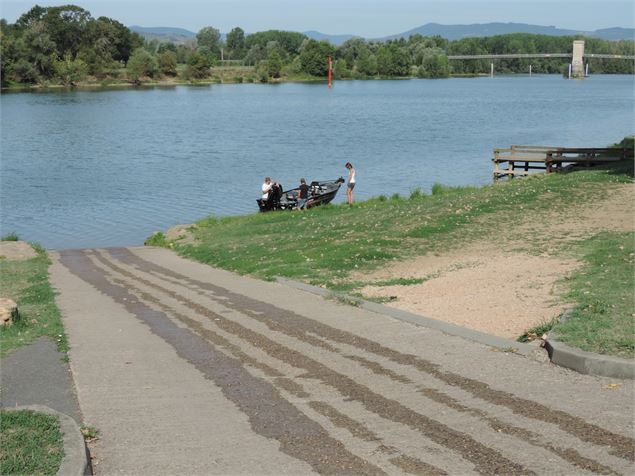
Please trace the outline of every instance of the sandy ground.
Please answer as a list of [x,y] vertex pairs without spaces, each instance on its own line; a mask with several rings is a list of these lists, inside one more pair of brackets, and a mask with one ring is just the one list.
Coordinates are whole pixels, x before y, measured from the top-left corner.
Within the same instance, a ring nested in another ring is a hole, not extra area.
[[552,211],[528,218],[523,228],[511,230],[499,229],[497,233],[501,239],[494,241],[489,239],[474,243],[468,247],[438,255],[430,255],[395,264],[371,274],[354,276],[357,281],[369,282],[399,278],[425,278],[422,284],[403,286],[366,286],[361,291],[365,297],[391,297],[390,306],[503,337],[516,338],[530,328],[560,315],[567,306],[559,298],[558,283],[580,264],[571,259],[557,258],[544,252],[529,254],[511,250],[527,247],[527,243],[518,241],[519,236],[545,236],[545,241],[549,243],[583,239],[602,231],[635,231],[635,184],[616,186],[606,199],[599,203],[581,205],[574,215]]
[[11,261],[20,261],[35,258],[37,254],[31,245],[23,241],[0,241],[0,259],[5,259]]

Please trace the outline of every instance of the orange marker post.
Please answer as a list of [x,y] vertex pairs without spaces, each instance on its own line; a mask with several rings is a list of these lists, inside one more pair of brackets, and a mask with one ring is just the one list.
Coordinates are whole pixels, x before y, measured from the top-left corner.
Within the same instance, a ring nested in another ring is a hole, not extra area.
[[328,57],[328,87],[331,88],[332,86],[332,59],[330,55]]

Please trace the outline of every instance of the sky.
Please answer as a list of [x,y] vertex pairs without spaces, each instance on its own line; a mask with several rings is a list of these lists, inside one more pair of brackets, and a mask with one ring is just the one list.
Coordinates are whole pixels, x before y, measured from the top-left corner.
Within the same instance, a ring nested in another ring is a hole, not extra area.
[[87,9],[94,17],[105,16],[113,18],[127,25],[181,27],[195,32],[205,26],[213,26],[226,33],[238,25],[248,33],[270,29],[301,31],[315,30],[330,34],[353,34],[369,38],[386,36],[403,32],[427,23],[456,24],[499,22],[516,22],[587,31],[611,27],[635,28],[635,0],[500,0],[492,1],[470,0],[212,0],[63,0],[54,1],[40,0],[0,0],[0,15],[11,23],[37,3],[42,6],[61,5],[71,3]]

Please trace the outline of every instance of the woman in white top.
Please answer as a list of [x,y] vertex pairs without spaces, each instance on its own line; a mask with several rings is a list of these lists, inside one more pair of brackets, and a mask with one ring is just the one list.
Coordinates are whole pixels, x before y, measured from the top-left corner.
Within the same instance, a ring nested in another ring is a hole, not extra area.
[[349,171],[348,183],[347,190],[347,199],[349,205],[353,203],[353,190],[355,186],[356,181],[355,174],[355,170],[350,162],[346,162],[345,166]]

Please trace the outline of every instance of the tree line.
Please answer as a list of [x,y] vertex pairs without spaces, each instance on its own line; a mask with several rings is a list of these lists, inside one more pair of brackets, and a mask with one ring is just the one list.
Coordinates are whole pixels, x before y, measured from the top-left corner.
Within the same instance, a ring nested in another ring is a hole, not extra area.
[[[324,77],[327,73],[327,57],[333,57],[335,78],[421,77],[426,78],[444,78],[453,75],[476,75],[489,71],[489,60],[449,60],[447,56],[516,53],[570,53],[574,39],[585,39],[587,53],[635,55],[635,41],[612,41],[582,37],[562,37],[527,34],[512,34],[450,41],[439,36],[427,37],[419,35],[382,42],[354,38],[338,46],[312,39],[301,33],[275,30],[246,34],[242,28],[234,27],[223,40],[218,29],[210,26],[201,29],[193,40],[184,44],[146,40],[116,20],[105,17],[93,18],[87,10],[75,5],[50,7],[34,6],[13,24],[0,20],[1,77],[3,86],[13,84],[59,83],[73,85],[88,78],[96,80],[117,79],[138,83],[146,79],[171,77],[188,80],[202,80],[212,76],[214,66],[231,64],[251,67],[252,79],[265,82],[275,78]],[[496,71],[502,73],[526,73],[531,63],[534,73],[560,73],[567,68],[566,60],[553,58],[496,60]],[[590,70],[595,73],[635,73],[633,61],[610,59],[590,59]]]

